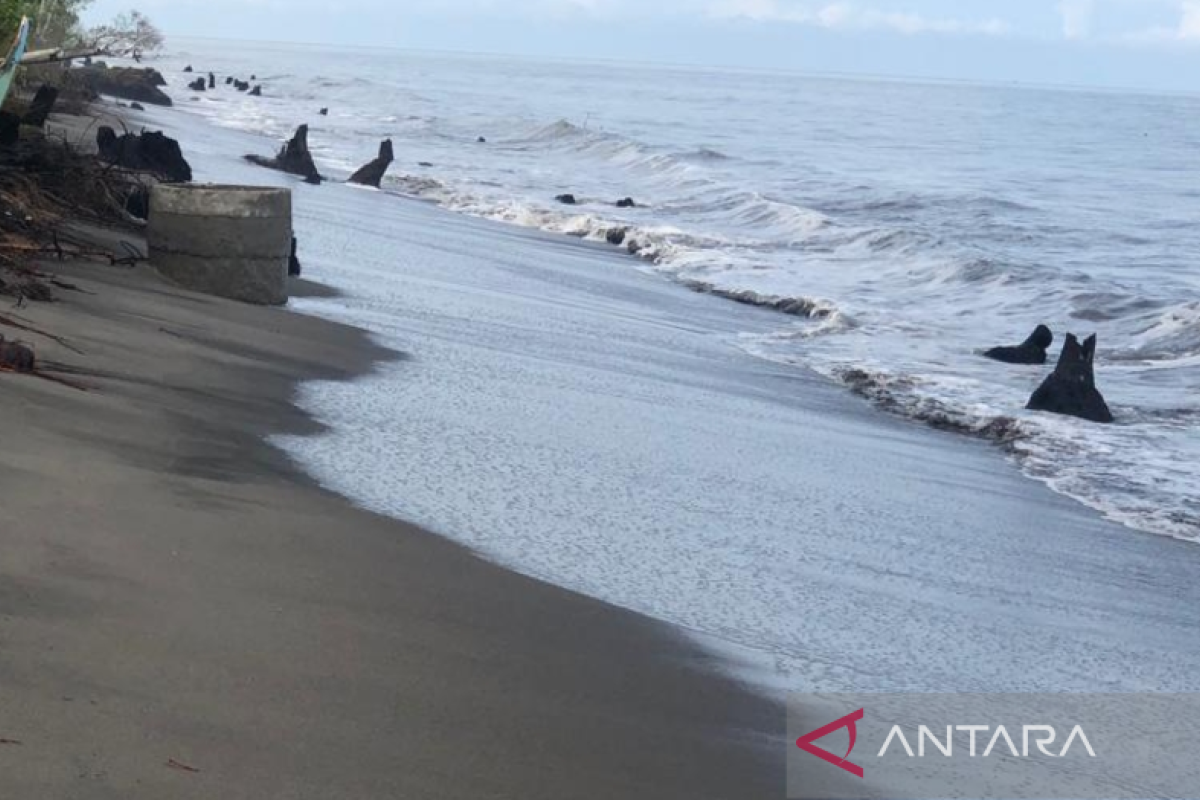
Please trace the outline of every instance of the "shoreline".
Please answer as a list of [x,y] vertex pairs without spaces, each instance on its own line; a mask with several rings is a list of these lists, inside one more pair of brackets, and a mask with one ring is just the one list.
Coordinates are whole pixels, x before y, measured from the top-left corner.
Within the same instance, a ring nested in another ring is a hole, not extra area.
[[778,797],[783,787],[782,710],[717,672],[712,659],[670,626],[495,566],[455,543],[390,518],[372,514],[325,490],[265,438],[274,434],[315,434],[321,427],[291,402],[300,381],[359,377],[397,355],[374,344],[365,332],[290,311],[251,307],[175,289],[144,267],[127,270],[88,263],[51,263],[42,269],[84,289],[22,310],[20,317],[66,338],[84,356],[29,335],[41,359],[90,391],[14,375],[0,375],[0,393],[21,416],[0,453],[0,523],[7,555],[0,569],[0,738],[21,743],[0,747],[0,783],[12,796],[61,797],[582,797],[680,797]]
[[[395,520],[370,514],[317,487],[259,434],[314,431],[315,425],[288,401],[298,379],[360,375],[384,354],[360,332],[290,312],[251,308],[175,290],[141,269],[125,274],[92,265],[53,265],[54,272],[95,293],[26,312],[38,325],[51,326],[89,354],[85,360],[45,343],[42,357],[81,368],[71,376],[94,387],[87,393],[16,376],[0,376],[0,391],[26,408],[26,424],[5,443],[0,507],[6,538],[4,654],[0,659],[1,734],[23,744],[0,750],[1,782],[16,796],[162,797],[381,796],[418,791],[444,796],[634,796],[650,784],[661,797],[769,796],[782,782],[782,759],[762,759],[773,707],[709,671],[708,657],[686,644],[667,626],[492,566],[451,542]],[[202,771],[182,774],[165,766],[172,759]],[[253,334],[268,339],[252,345],[238,339]]]

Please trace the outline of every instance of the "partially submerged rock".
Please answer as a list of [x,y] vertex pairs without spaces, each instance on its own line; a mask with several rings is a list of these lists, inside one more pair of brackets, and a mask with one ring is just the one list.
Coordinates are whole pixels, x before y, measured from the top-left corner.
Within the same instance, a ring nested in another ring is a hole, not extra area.
[[0,334],[0,370],[29,374],[36,372],[36,357],[32,349],[25,345],[18,342],[9,342]]
[[261,85],[257,85],[248,93],[252,96],[256,96],[261,97],[262,95],[262,89]]
[[618,246],[624,243],[627,235],[627,228],[614,228],[608,230],[606,234],[606,241],[610,244]]
[[193,176],[190,166],[183,156],[178,142],[160,132],[147,132],[118,136],[111,127],[103,126],[97,131],[97,143],[101,159],[127,169],[148,172],[168,183],[186,183],[191,181]]
[[1097,342],[1096,335],[1091,336],[1081,346],[1075,334],[1068,334],[1062,353],[1054,373],[1050,375],[1033,395],[1027,405],[1028,409],[1078,417],[1090,421],[1100,423],[1112,423],[1114,418],[1104,398],[1096,387],[1094,375],[1094,359]]
[[192,65],[187,65],[183,70],[184,73],[191,73],[194,71]]
[[59,93],[58,88],[44,83],[37,91],[23,119],[22,124],[40,128],[44,126],[57,101]]
[[216,79],[214,73],[210,72],[208,75],[208,89],[216,89]]
[[278,170],[304,178],[307,183],[320,184],[323,179],[316,167],[308,146],[308,125],[300,125],[292,138],[284,145],[276,156],[272,158],[255,155],[245,155],[246,160],[257,165]]
[[328,116],[330,110],[326,107],[320,109],[319,114],[319,115],[324,116]]
[[70,70],[66,73],[68,81],[95,95],[103,95],[161,106],[172,106],[172,100],[160,88],[162,79],[161,75],[152,69],[95,66]]
[[1017,346],[1005,346],[993,348],[985,353],[985,357],[1002,362],[1014,364],[1044,364],[1048,361],[1047,350],[1053,344],[1054,338],[1052,331],[1046,325],[1039,325],[1025,342]]
[[188,85],[188,88],[193,91],[200,92],[204,92],[207,88],[207,81],[203,78],[199,78]]
[[577,205],[577,199],[575,194],[565,193],[556,196],[556,201],[565,205]]
[[362,167],[351,176],[349,182],[379,188],[387,170],[394,160],[393,143],[389,138],[381,143],[377,158]]
[[637,206],[636,202],[630,197],[627,197],[617,201],[616,206],[619,208],[636,208]]

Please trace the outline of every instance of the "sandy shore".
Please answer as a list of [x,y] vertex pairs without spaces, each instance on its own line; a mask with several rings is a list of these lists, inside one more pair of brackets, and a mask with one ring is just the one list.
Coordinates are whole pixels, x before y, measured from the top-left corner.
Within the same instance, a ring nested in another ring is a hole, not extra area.
[[31,334],[20,334],[88,392],[29,377],[0,374],[0,397],[8,413],[0,470],[0,740],[0,796],[16,798],[101,798],[686,797],[779,797],[783,791],[783,755],[767,740],[784,722],[776,710],[710,673],[702,655],[675,640],[664,626],[492,567],[452,544],[390,519],[362,512],[304,479],[262,436],[316,427],[288,403],[299,380],[321,376],[350,378],[389,356],[355,330],[279,310],[253,308],[173,289],[147,270],[78,264],[48,266],[85,291],[10,313],[67,338],[77,353]]

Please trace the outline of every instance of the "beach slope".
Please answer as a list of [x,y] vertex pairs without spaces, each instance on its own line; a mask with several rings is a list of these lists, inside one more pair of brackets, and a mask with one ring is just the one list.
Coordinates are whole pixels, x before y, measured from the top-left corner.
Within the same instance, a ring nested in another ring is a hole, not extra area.
[[710,675],[704,658],[656,623],[492,567],[456,546],[402,523],[360,511],[305,479],[263,436],[317,429],[289,403],[298,380],[358,376],[386,357],[358,331],[280,310],[253,308],[173,289],[148,271],[69,263],[47,267],[85,292],[63,292],[61,302],[11,310],[11,316],[64,337],[74,350],[25,332],[46,365],[88,391],[26,376],[0,374],[0,402],[6,413],[0,465],[0,741],[0,796],[18,798],[452,798],[779,797],[783,756],[769,740],[783,721],[771,706]]

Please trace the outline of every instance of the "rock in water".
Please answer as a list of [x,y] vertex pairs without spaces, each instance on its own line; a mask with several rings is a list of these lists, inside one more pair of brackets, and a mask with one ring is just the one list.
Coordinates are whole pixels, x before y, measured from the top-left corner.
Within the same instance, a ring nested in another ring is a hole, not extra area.
[[623,228],[614,228],[608,230],[606,233],[606,241],[611,244],[618,246],[624,243],[627,233],[627,229]]
[[206,91],[207,83],[204,78],[199,78],[188,85],[192,91],[201,92]]
[[251,90],[249,94],[252,96],[262,97],[262,89],[261,85],[256,85],[253,90]]
[[172,106],[172,100],[160,89],[162,78],[161,74],[152,69],[122,68],[109,68],[98,64],[92,67],[67,70],[64,74],[64,83],[70,88],[94,95],[107,95],[118,98],[162,106]]
[[377,158],[356,171],[350,178],[349,182],[379,188],[387,170],[394,160],[393,143],[389,138],[381,143]]
[[328,116],[329,110],[327,107],[320,109],[319,114],[322,116]]
[[1052,331],[1046,325],[1039,325],[1027,340],[1020,345],[1014,347],[1008,346],[997,347],[985,352],[985,357],[1002,362],[1014,364],[1045,364],[1047,360],[1047,350],[1053,344],[1054,338]]
[[225,80],[225,85],[231,85],[234,83],[235,79],[231,76],[227,76]]
[[191,73],[194,71],[192,65],[186,65],[183,71],[185,73]]
[[573,194],[567,193],[556,196],[556,201],[565,205],[577,205],[577,199]]
[[252,163],[302,177],[308,183],[319,184],[322,180],[313,160],[307,143],[308,125],[300,125],[290,142],[285,144],[275,158],[268,158],[256,155],[248,155],[244,157]]
[[1081,345],[1074,334],[1068,334],[1062,353],[1054,373],[1048,377],[1033,395],[1027,406],[1028,409],[1078,417],[1090,421],[1100,423],[1112,423],[1114,418],[1102,395],[1096,387],[1094,375],[1094,359],[1097,341],[1094,334]]
[[129,107],[133,110],[141,111],[145,111],[145,107],[141,104],[137,102],[132,102]]
[[53,109],[58,97],[58,89],[47,84],[40,87],[37,91],[21,123],[39,128],[44,127],[46,121]]
[[477,139],[477,143],[484,144],[488,143],[487,142],[487,138],[483,136],[479,136]]
[[36,371],[36,358],[34,352],[28,347],[20,343],[7,341],[0,334],[0,369],[22,373],[32,373]]
[[638,206],[633,199],[629,197],[627,197],[617,201],[616,206],[619,208],[635,208]]
[[208,75],[208,89],[216,89],[216,79],[214,73],[210,72]]
[[178,142],[160,132],[145,132],[141,134],[126,134],[118,137],[113,129],[103,125],[97,132],[97,143],[101,159],[128,169],[149,172],[167,183],[184,183],[192,181],[192,169],[183,156]]

